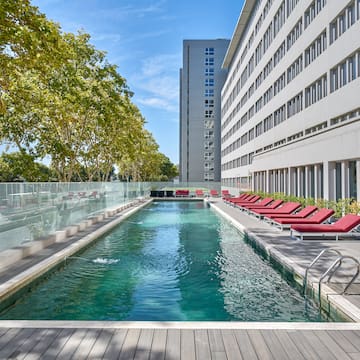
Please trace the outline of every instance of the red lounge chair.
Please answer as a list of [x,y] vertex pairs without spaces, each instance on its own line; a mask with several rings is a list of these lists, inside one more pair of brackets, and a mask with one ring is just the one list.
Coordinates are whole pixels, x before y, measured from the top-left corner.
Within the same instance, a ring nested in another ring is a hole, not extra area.
[[288,228],[293,224],[320,224],[327,220],[334,214],[334,210],[325,208],[323,208],[311,216],[307,218],[301,219],[291,217],[279,218],[281,217],[276,217],[272,219],[273,222],[280,226],[281,229]]
[[230,199],[225,199],[225,201],[230,202],[232,202],[236,200],[246,200],[252,196],[254,195],[244,193],[242,194],[238,197],[228,198]]
[[196,197],[203,197],[204,195],[203,190],[199,189],[198,189],[194,191],[196,192],[195,193]]
[[210,191],[210,196],[213,197],[218,197],[219,195],[218,191],[213,189],[211,190]]
[[287,202],[280,207],[276,209],[272,210],[256,209],[251,209],[251,212],[257,217],[262,218],[265,216],[274,214],[290,214],[292,213],[301,207],[301,204],[297,202]]
[[225,200],[225,198],[229,198],[233,195],[230,194],[228,190],[222,190],[222,196]]
[[240,208],[244,209],[248,209],[250,207],[255,207],[253,208],[260,207],[264,207],[269,205],[273,200],[273,198],[265,198],[260,201],[254,204],[255,203],[249,204],[244,204],[240,205]]
[[189,190],[178,189],[177,191],[176,189],[175,196],[176,197],[185,197],[189,196]]
[[283,200],[279,199],[275,200],[268,205],[266,206],[257,206],[257,204],[249,205],[246,208],[249,214],[252,210],[252,209],[261,210],[273,210],[279,208],[279,206],[283,204]]
[[349,236],[354,229],[360,225],[360,216],[352,214],[348,214],[332,224],[308,224],[292,225],[290,231],[290,236],[299,237],[301,241],[306,236],[314,237],[318,238],[331,236],[336,238],[334,240],[338,240],[340,236]]
[[245,200],[240,200],[232,201],[232,204],[239,206],[243,205],[244,204],[254,204],[261,199],[261,197],[257,195],[255,195]]
[[274,215],[269,215],[265,218],[271,219],[276,218],[288,218],[297,219],[306,218],[319,209],[315,206],[307,206],[298,212],[294,214],[288,215],[287,214],[281,215],[282,214]]

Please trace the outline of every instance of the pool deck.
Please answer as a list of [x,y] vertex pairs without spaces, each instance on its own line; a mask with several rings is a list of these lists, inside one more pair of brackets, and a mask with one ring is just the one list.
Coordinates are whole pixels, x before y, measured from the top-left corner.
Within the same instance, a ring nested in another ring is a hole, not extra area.
[[[360,359],[360,284],[355,284],[350,288],[349,295],[338,295],[341,285],[341,275],[335,285],[330,284],[323,287],[330,304],[346,313],[356,322],[342,323],[297,323],[223,322],[108,322],[86,321],[0,321],[0,359],[171,359],[342,359]],[[242,231],[246,232],[274,259],[281,263],[290,271],[302,276],[308,263],[324,248],[335,248],[346,254],[360,258],[360,241],[296,241],[290,238],[288,232],[277,230],[223,203],[221,199],[207,199],[213,208],[227,218]],[[24,259],[0,272],[0,287],[29,271],[42,262],[54,257],[67,248],[61,243],[49,247]],[[309,279],[311,283],[316,285],[316,280],[323,270],[321,266],[316,268]],[[71,238],[66,245],[72,246],[88,235],[84,234]],[[103,225],[107,226],[117,219],[107,219]],[[102,231],[99,223],[96,228],[88,230]],[[114,218],[123,216],[119,214]],[[333,257],[327,260],[333,261]]]

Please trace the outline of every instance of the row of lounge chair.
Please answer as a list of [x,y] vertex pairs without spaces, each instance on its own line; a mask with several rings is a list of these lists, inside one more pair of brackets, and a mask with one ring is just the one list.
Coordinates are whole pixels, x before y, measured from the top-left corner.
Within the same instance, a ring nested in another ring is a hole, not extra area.
[[341,237],[347,237],[354,234],[357,228],[360,224],[360,216],[352,214],[346,215],[332,224],[329,223],[330,219],[334,213],[334,210],[325,208],[318,208],[315,206],[307,206],[301,209],[301,204],[297,202],[284,202],[284,200],[268,198],[261,199],[259,195],[253,195],[244,193],[238,197],[227,197],[223,198],[225,202],[247,213],[265,221],[269,224],[275,226],[281,230],[290,229],[290,236],[295,237],[302,240],[306,237],[313,238],[332,238],[337,240]]

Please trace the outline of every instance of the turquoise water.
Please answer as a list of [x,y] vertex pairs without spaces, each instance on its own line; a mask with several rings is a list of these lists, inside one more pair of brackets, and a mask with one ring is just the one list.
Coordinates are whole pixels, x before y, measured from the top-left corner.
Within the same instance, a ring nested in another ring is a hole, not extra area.
[[0,314],[0,319],[45,319],[98,320],[142,320],[165,321],[187,320],[254,321],[322,321],[318,311],[304,300],[300,293],[286,282],[270,265],[268,261],[258,256],[249,245],[244,242],[241,234],[226,221],[201,202],[157,202],[134,215],[75,258],[69,259],[62,268],[54,272],[35,286],[13,306]]

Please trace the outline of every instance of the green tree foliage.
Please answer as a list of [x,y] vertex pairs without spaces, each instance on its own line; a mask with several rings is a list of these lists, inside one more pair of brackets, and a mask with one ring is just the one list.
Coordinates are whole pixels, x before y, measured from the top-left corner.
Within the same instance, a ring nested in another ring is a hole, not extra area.
[[34,182],[42,182],[52,180],[54,180],[54,175],[52,171],[45,165],[40,163],[35,162],[33,156],[26,154],[21,154],[19,151],[14,153],[6,154],[4,153],[0,158],[0,181],[5,182],[23,181]]
[[139,110],[131,101],[132,94],[127,87],[126,81],[117,71],[116,66],[108,63],[105,54],[90,44],[90,36],[85,33],[62,33],[59,26],[46,18],[37,8],[31,5],[30,0],[2,0],[0,14],[0,141],[15,145],[25,160],[28,156],[35,160],[47,156],[51,158],[51,167],[60,181],[83,180],[107,180],[113,172],[114,164],[118,165],[122,174],[136,180],[143,180],[160,177],[162,173],[169,178],[173,176],[174,170],[158,150],[158,146],[150,133],[144,128],[145,122]]

